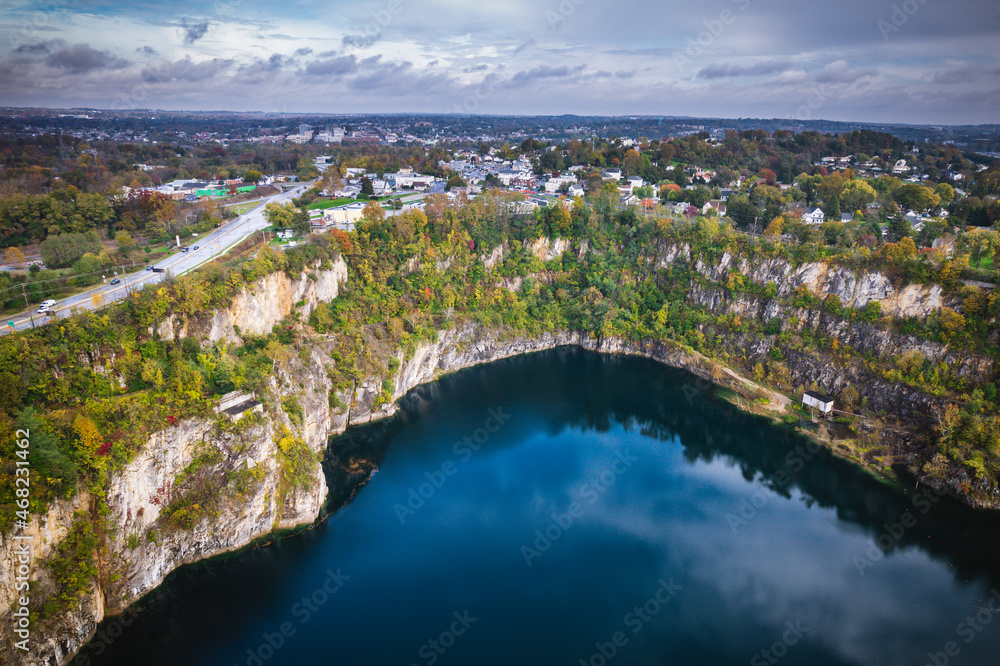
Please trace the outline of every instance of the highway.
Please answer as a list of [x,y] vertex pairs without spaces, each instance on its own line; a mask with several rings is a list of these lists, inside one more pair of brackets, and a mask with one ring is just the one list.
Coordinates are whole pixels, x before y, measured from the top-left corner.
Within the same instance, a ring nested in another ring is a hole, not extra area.
[[4,318],[1,335],[12,332],[9,323],[13,323],[16,330],[24,330],[32,327],[32,319],[36,327],[61,317],[67,316],[77,309],[95,309],[121,299],[144,286],[162,281],[168,277],[181,275],[211,260],[254,233],[269,226],[264,216],[264,209],[267,203],[283,203],[301,195],[312,184],[306,183],[261,200],[260,204],[243,215],[226,222],[207,234],[187,239],[188,252],[178,251],[152,266],[164,269],[162,273],[144,269],[128,275],[120,275],[121,283],[114,285],[109,284],[114,277],[113,268],[107,270],[107,282],[70,297],[57,301],[47,314],[39,314],[36,310],[26,311],[14,316],[9,315]]

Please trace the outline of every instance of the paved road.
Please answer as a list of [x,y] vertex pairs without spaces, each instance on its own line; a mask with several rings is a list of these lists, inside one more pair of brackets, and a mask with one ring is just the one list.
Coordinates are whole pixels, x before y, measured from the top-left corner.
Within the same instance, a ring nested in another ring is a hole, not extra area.
[[[254,209],[224,224],[207,234],[189,239],[188,247],[198,246],[199,250],[179,251],[152,265],[166,270],[163,274],[146,269],[121,277],[121,283],[116,285],[104,284],[59,301],[50,311],[48,316],[39,314],[34,310],[3,318],[1,335],[11,332],[7,322],[13,322],[16,330],[24,330],[32,327],[32,318],[36,327],[60,317],[68,316],[75,309],[94,309],[123,298],[133,291],[146,285],[161,281],[167,277],[181,275],[209,261],[255,232],[269,226],[263,214],[266,203],[283,203],[301,195],[312,184],[306,183],[264,199]],[[107,273],[113,278],[112,268]],[[103,295],[95,299],[95,294]]]

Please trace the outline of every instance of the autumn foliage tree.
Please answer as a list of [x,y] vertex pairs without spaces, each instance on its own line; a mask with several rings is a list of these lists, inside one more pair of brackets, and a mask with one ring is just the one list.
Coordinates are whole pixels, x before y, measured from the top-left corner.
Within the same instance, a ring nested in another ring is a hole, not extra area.
[[115,203],[114,207],[118,217],[118,228],[128,231],[145,231],[153,229],[160,231],[165,230],[167,222],[172,219],[175,213],[174,203],[166,194],[147,190],[132,190],[124,197],[118,199]]

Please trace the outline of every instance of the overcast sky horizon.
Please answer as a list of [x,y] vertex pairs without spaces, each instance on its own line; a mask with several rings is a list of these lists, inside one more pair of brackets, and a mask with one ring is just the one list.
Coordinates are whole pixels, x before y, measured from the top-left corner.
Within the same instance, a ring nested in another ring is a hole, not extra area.
[[339,1],[294,0],[267,6],[242,0],[114,3],[109,0],[5,1],[0,27],[0,105],[121,109],[216,110],[300,113],[472,113],[532,115],[639,115],[821,119],[856,122],[958,125],[1000,122],[1000,4],[992,0],[843,0],[839,3],[784,0],[715,0],[705,3],[581,0],[517,0],[472,6],[453,0],[379,0],[361,5]]

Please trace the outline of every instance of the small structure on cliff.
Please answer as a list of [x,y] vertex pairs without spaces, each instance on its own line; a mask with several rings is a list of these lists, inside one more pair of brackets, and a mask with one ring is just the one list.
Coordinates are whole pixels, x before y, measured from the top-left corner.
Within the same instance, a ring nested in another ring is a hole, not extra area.
[[262,404],[256,397],[254,392],[246,393],[247,392],[237,390],[226,394],[221,398],[214,410],[218,413],[222,413],[234,420],[242,416],[245,412],[249,411],[262,412],[263,408]]
[[802,402],[805,407],[817,410],[826,417],[832,413],[834,406],[834,399],[830,397],[811,390],[806,390],[803,394]]

